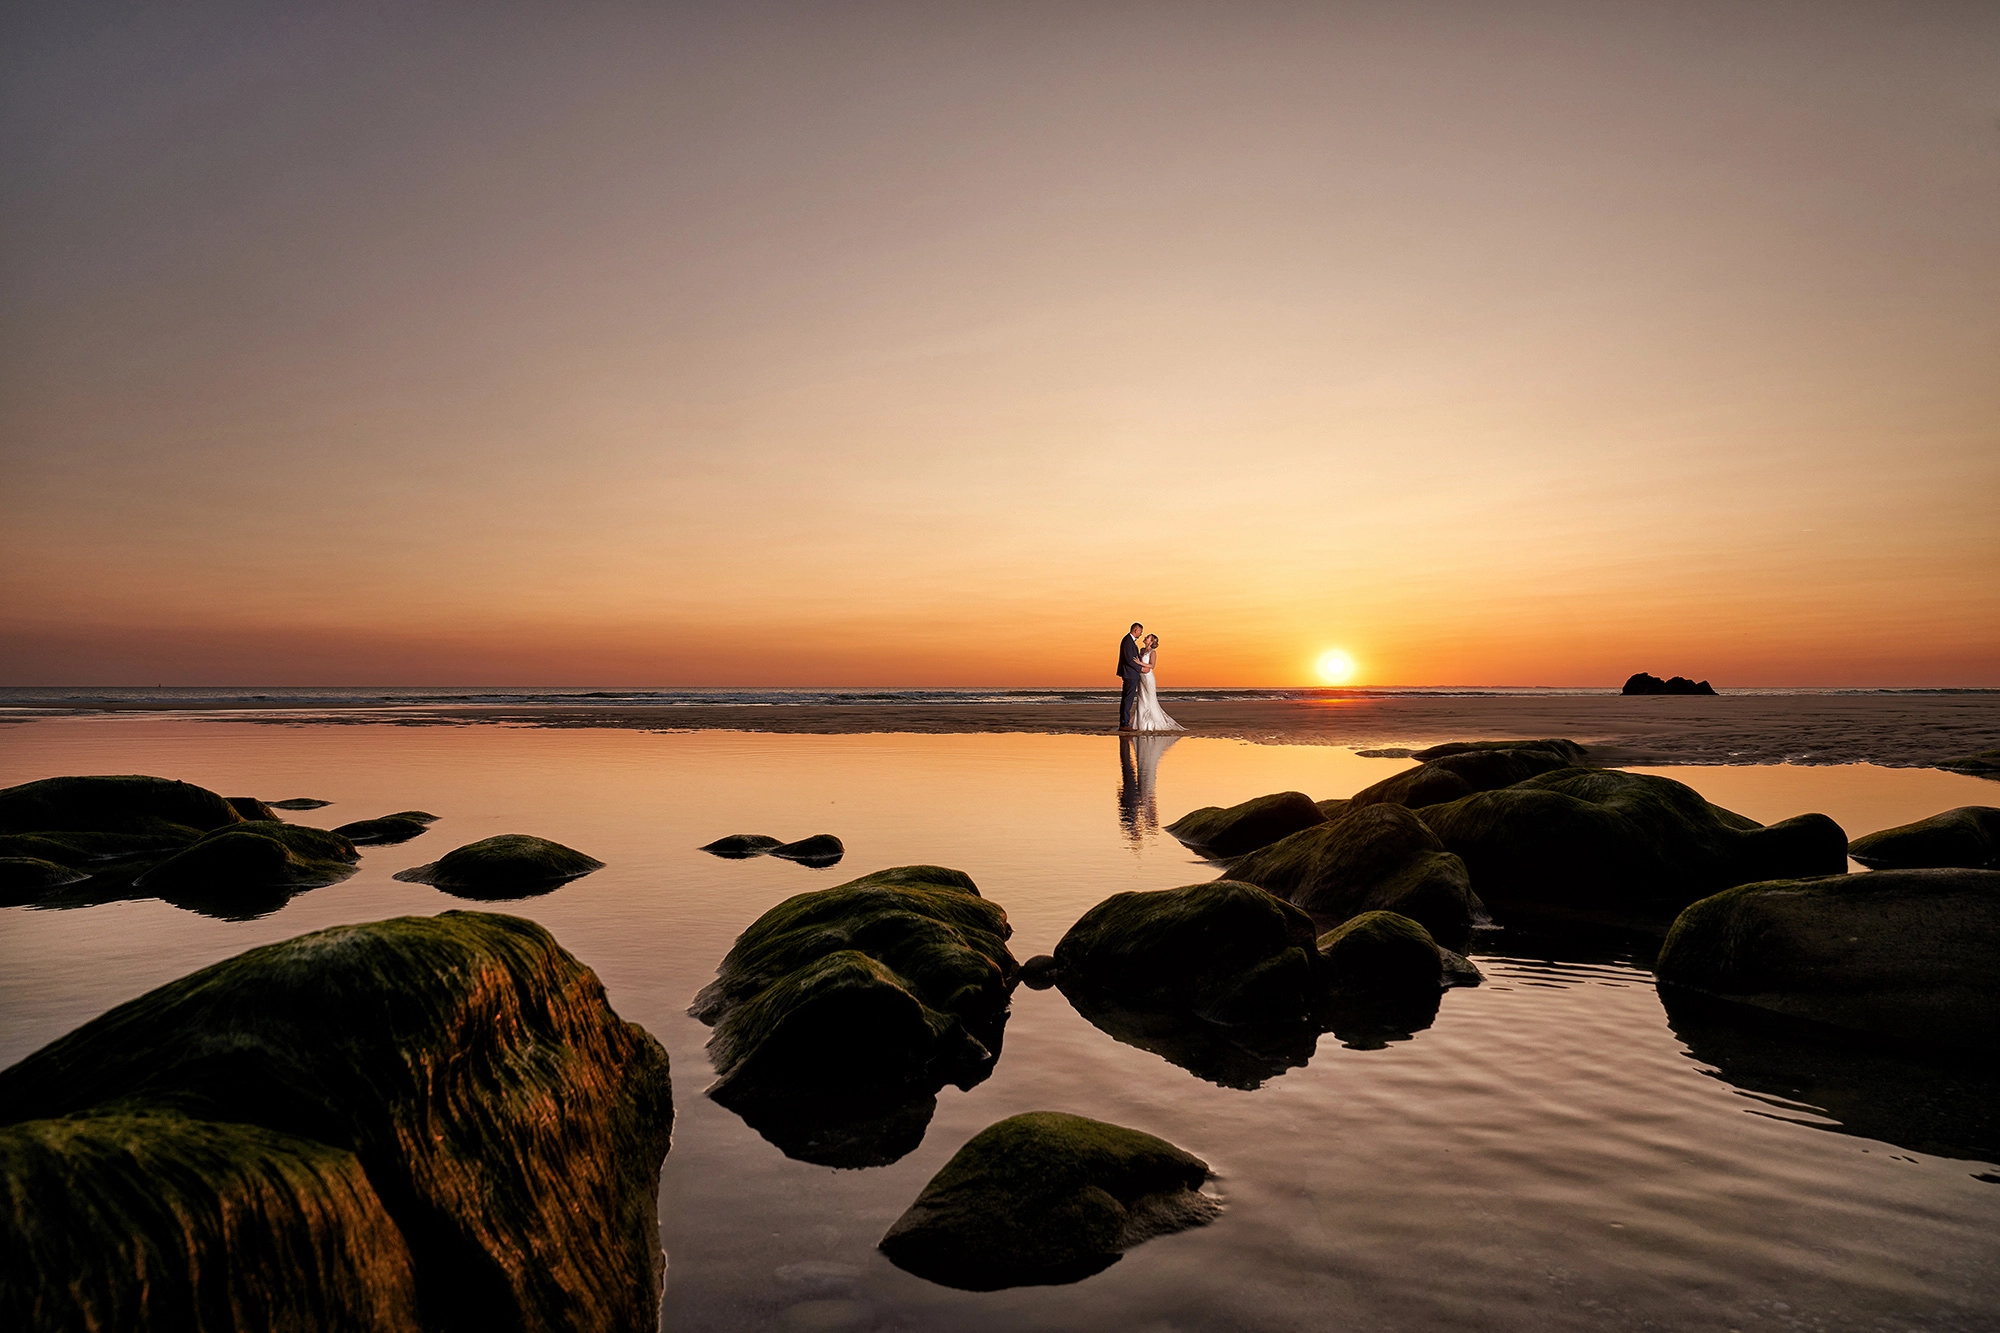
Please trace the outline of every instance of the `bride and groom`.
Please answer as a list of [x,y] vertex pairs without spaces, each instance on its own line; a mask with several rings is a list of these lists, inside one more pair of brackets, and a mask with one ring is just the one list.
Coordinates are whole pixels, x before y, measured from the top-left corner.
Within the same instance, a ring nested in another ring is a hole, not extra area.
[[1143,625],[1135,622],[1120,643],[1117,673],[1123,684],[1119,728],[1120,732],[1178,732],[1186,730],[1165,712],[1158,699],[1155,663],[1159,641],[1157,635],[1145,634]]

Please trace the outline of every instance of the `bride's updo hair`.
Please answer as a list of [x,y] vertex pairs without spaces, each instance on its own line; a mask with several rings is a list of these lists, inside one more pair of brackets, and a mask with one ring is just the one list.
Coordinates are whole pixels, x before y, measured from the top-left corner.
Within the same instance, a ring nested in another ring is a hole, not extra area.
[[1159,635],[1150,632],[1146,637],[1145,642],[1147,646],[1156,648],[1159,644]]

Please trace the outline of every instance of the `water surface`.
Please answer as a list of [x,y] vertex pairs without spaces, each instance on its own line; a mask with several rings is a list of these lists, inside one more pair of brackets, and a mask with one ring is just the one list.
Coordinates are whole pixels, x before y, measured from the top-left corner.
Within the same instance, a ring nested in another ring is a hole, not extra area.
[[[326,826],[414,807],[443,816],[420,840],[365,852],[360,873],[253,921],[217,920],[146,899],[64,911],[0,911],[0,1063],[9,1063],[117,1002],[246,947],[336,923],[475,906],[389,875],[494,832],[536,832],[604,858],[608,868],[544,897],[503,905],[540,921],[602,977],[619,1012],[657,1034],[673,1055],[679,1119],[662,1180],[661,1235],[670,1263],[662,1327],[677,1329],[1712,1329],[1992,1329],[2000,1325],[2000,1192],[1987,1088],[1893,1054],[1848,1058],[1665,1013],[1651,982],[1645,938],[1494,935],[1476,950],[1488,984],[1447,994],[1433,1027],[1380,1050],[1354,1050],[1325,1035],[1308,1063],[1249,1091],[1215,1086],[1091,1027],[1058,992],[1019,990],[995,1075],[968,1093],[945,1089],[922,1145],[893,1165],[849,1172],[792,1161],[705,1097],[707,1031],[683,1012],[739,930],[782,897],[898,863],[934,862],[966,869],[1014,921],[1016,957],[1047,951],[1082,911],[1113,891],[1190,883],[1213,875],[1156,827],[1191,808],[1284,788],[1340,797],[1405,765],[1337,749],[1192,738],[1122,757],[1113,737],[685,734],[505,727],[277,726],[126,715],[31,721],[0,731],[0,785],[61,773],[145,772],[181,778],[233,795],[326,797],[336,804],[294,818]],[[976,1294],[933,1286],[888,1265],[872,1245],[953,1151],[992,1120],[1035,1108],[1075,1111],[1158,1133],[1214,1164],[1227,1211],[1212,1227],[1150,1242],[1083,1284]],[[1660,769],[1760,821],[1821,809],[1856,834],[1966,803],[1994,803],[1994,784],[1936,771],[1855,766]],[[694,848],[733,832],[840,835],[850,850],[840,867],[817,871],[773,860],[719,861]]]

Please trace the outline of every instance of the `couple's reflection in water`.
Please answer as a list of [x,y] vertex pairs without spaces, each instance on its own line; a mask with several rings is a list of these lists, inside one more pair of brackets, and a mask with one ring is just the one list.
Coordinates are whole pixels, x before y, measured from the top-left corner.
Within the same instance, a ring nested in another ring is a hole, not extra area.
[[1120,734],[1119,741],[1121,779],[1118,801],[1120,827],[1128,841],[1136,848],[1160,832],[1160,823],[1157,805],[1157,774],[1160,761],[1167,749],[1179,739],[1177,734]]

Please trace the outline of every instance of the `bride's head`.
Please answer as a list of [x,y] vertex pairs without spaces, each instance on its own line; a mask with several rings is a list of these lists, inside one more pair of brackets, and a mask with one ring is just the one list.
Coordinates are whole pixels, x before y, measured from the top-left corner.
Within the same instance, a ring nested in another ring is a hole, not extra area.
[[1159,641],[1157,634],[1148,634],[1144,641],[1146,647],[1151,648],[1157,648]]

